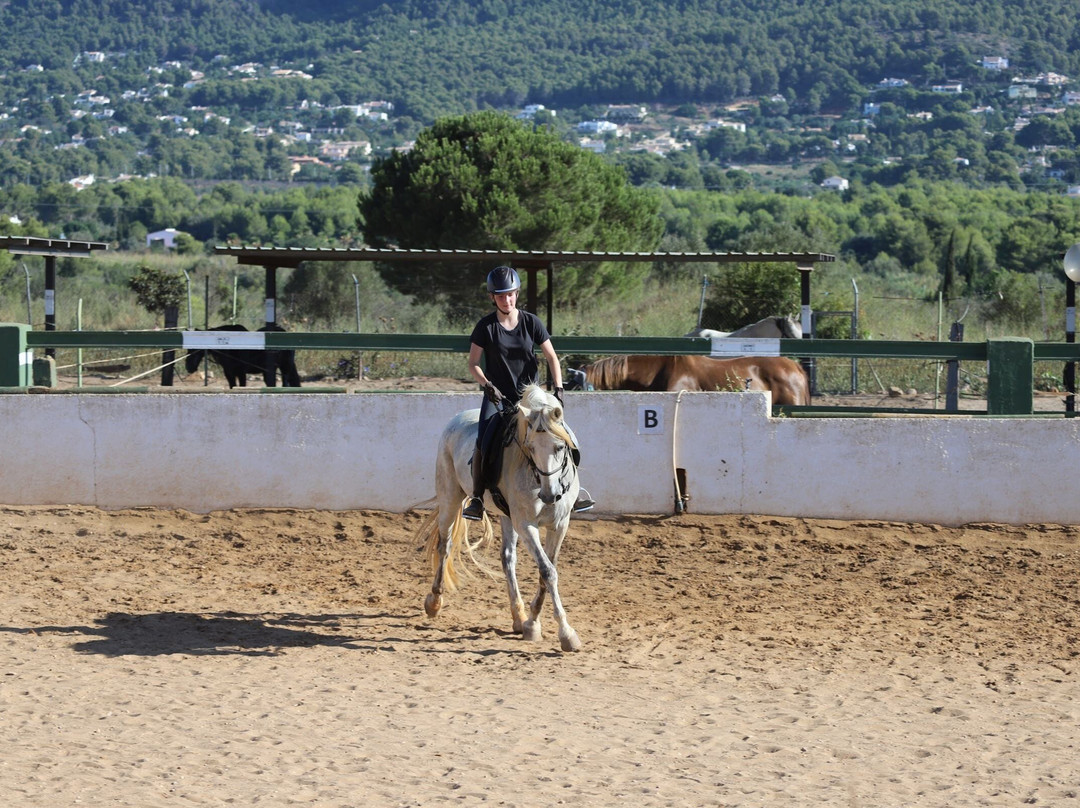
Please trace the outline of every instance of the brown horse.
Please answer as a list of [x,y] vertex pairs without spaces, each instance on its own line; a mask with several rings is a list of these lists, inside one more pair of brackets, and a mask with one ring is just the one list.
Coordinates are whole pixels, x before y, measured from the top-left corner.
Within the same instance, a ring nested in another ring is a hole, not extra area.
[[773,405],[806,405],[810,403],[809,385],[806,373],[799,363],[786,357],[753,357],[715,358],[699,355],[625,355],[601,359],[576,371],[570,370],[567,389],[659,391],[771,391]]

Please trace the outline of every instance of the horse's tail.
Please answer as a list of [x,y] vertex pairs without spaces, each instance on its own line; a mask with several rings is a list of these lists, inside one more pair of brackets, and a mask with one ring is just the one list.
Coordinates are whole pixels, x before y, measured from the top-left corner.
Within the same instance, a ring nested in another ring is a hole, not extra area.
[[792,360],[798,369],[797,382],[793,384],[795,403],[797,405],[808,405],[811,403],[809,379],[808,373],[801,363]]
[[[476,542],[469,542],[469,522],[463,518],[459,508],[450,530],[449,543],[449,551],[447,556],[444,577],[448,590],[452,591],[458,588],[459,580],[458,570],[461,566],[461,555],[463,547],[469,558],[477,568],[490,577],[496,577],[494,573],[476,557],[476,551],[494,538],[494,530],[488,515],[484,514],[481,524],[482,530],[481,535]],[[441,561],[440,554],[441,539],[439,528],[439,510],[437,506],[425,519],[417,531],[416,538],[424,544],[426,556],[431,564],[433,573],[437,573]]]

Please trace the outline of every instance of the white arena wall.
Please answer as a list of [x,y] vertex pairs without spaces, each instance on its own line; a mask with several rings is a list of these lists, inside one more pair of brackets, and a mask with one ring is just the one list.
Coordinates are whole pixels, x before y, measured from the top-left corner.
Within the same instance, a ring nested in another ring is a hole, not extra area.
[[[1080,499],[1075,478],[1080,446],[1080,419],[935,417],[839,418],[770,417],[767,393],[661,393],[595,392],[568,394],[568,419],[583,444],[582,481],[598,502],[597,513],[667,514],[674,512],[673,466],[686,469],[689,511],[927,522],[1080,523]],[[251,393],[0,395],[0,503],[11,505],[90,505],[108,509],[148,506],[206,512],[237,507],[404,510],[433,496],[435,441],[452,414],[478,404],[478,395],[447,393],[383,394]]]

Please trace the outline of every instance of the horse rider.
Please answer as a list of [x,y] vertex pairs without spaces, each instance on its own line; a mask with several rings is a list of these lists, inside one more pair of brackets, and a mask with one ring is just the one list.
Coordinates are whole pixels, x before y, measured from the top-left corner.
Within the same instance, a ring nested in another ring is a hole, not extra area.
[[[499,412],[500,405],[517,403],[522,388],[539,380],[539,363],[533,347],[539,346],[555,382],[554,395],[564,405],[564,392],[560,363],[545,325],[536,315],[516,308],[521,282],[516,270],[508,266],[498,266],[487,274],[486,286],[495,311],[480,319],[470,336],[469,370],[484,392],[472,465],[473,488],[472,497],[463,505],[462,516],[469,520],[482,520],[484,512],[483,444],[489,421]],[[590,509],[595,504],[582,487],[572,510],[578,512]]]

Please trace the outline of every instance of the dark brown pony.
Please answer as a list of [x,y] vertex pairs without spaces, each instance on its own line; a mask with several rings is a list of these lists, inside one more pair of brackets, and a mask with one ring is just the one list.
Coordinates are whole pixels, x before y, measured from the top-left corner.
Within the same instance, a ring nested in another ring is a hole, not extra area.
[[773,405],[806,405],[810,403],[809,385],[806,373],[799,363],[786,357],[753,357],[715,358],[698,355],[627,355],[604,358],[571,373],[567,389],[658,391],[771,391]]

